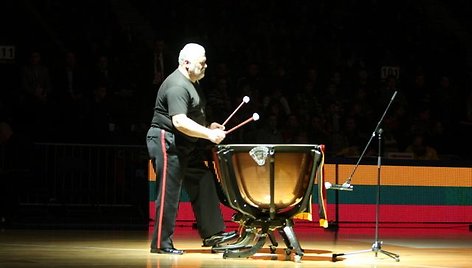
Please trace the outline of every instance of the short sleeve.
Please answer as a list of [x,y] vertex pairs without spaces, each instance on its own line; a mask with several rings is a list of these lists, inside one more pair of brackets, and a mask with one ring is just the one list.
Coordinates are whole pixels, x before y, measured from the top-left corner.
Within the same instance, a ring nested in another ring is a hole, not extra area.
[[185,88],[181,87],[172,87],[167,90],[167,99],[169,115],[171,117],[178,114],[187,114],[188,112],[188,104],[190,101],[190,97],[187,90]]

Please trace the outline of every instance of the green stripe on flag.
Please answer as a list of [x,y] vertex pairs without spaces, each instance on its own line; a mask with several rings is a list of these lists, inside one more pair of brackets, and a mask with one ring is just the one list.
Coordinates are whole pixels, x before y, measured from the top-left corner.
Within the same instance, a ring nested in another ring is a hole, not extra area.
[[[465,187],[439,187],[407,186],[380,186],[380,204],[407,205],[461,205],[468,206],[472,205],[472,189]],[[342,204],[375,204],[377,196],[377,186],[354,185],[354,191],[338,191],[339,203]],[[328,192],[328,203],[335,203],[336,192],[332,190]],[[317,198],[317,192],[313,191],[314,198]]]

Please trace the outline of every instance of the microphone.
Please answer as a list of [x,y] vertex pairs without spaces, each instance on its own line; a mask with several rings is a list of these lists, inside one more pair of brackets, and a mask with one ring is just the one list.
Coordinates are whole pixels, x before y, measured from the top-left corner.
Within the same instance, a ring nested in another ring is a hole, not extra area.
[[332,184],[329,182],[325,182],[325,188],[328,189],[334,190],[349,191],[353,191],[353,187],[350,183],[346,182],[340,185],[341,184]]

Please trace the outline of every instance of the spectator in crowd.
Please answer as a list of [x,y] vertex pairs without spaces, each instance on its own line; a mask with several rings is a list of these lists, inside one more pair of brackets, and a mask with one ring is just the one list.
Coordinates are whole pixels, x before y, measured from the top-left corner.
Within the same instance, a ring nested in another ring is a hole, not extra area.
[[345,118],[340,135],[340,137],[338,141],[340,149],[336,153],[337,156],[352,157],[359,156],[362,149],[362,144],[364,140],[366,141],[368,140],[364,138],[368,136],[361,132],[358,128],[356,118],[349,116]]
[[465,99],[465,100],[461,106],[463,107],[463,112],[462,117],[461,115],[463,121],[468,123],[471,124],[472,124],[472,90],[470,90],[467,95]]
[[55,71],[53,75],[55,95],[57,95],[60,102],[64,102],[66,106],[74,110],[78,107],[69,107],[82,104],[91,92],[86,92],[89,88],[89,83],[88,76],[86,72],[79,63],[76,52],[72,51],[67,51],[64,56],[63,60]]
[[261,128],[258,129],[256,134],[256,138],[255,142],[263,144],[263,143],[270,144],[280,144],[284,143],[284,140],[281,132],[278,125],[278,119],[276,115],[274,114],[269,114],[264,122]]
[[66,51],[60,63],[55,69],[53,73],[54,88],[54,92],[56,103],[59,113],[57,113],[58,120],[63,123],[61,127],[63,131],[67,131],[70,135],[59,135],[63,142],[80,142],[85,132],[85,127],[86,121],[84,110],[86,110],[88,101],[91,95],[92,89],[89,78],[89,72],[79,63],[78,54],[74,51]]
[[405,152],[412,153],[415,160],[438,160],[439,158],[438,154],[435,148],[428,144],[424,136],[420,134],[418,134],[414,136],[414,137],[411,144],[406,148]]
[[35,127],[35,134],[33,138],[36,141],[43,141],[49,138],[52,127],[51,125],[54,117],[52,109],[53,107],[51,97],[52,90],[50,69],[42,61],[42,57],[40,51],[33,51],[30,55],[29,62],[21,69],[21,87],[22,91],[20,95],[20,102],[19,104],[21,108],[17,117],[18,122],[17,126],[19,129]]
[[119,82],[118,75],[118,70],[115,69],[113,64],[111,64],[109,56],[103,54],[98,56],[92,70],[91,75],[91,85],[102,85],[106,86],[108,90],[113,92],[116,88],[115,88]]
[[88,111],[86,120],[88,129],[85,133],[88,138],[88,142],[95,144],[108,144],[112,142],[112,136],[116,129],[116,123],[114,120],[113,106],[112,101],[108,95],[108,86],[104,84],[100,84],[93,89],[93,93],[88,105],[87,110]]
[[223,123],[226,119],[232,112],[234,108],[232,105],[232,100],[230,94],[231,90],[230,86],[225,78],[222,77],[209,86],[211,87],[206,91],[207,105],[207,113],[209,120],[211,117],[211,121]]

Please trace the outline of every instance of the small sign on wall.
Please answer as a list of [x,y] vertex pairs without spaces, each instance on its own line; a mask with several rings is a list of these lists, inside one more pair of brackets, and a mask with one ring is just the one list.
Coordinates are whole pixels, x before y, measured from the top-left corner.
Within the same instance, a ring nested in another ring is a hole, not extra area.
[[0,63],[11,63],[15,62],[15,46],[7,45],[0,45]]
[[382,66],[381,69],[381,80],[384,80],[389,77],[394,77],[398,80],[399,79],[400,71],[400,67],[396,66]]

